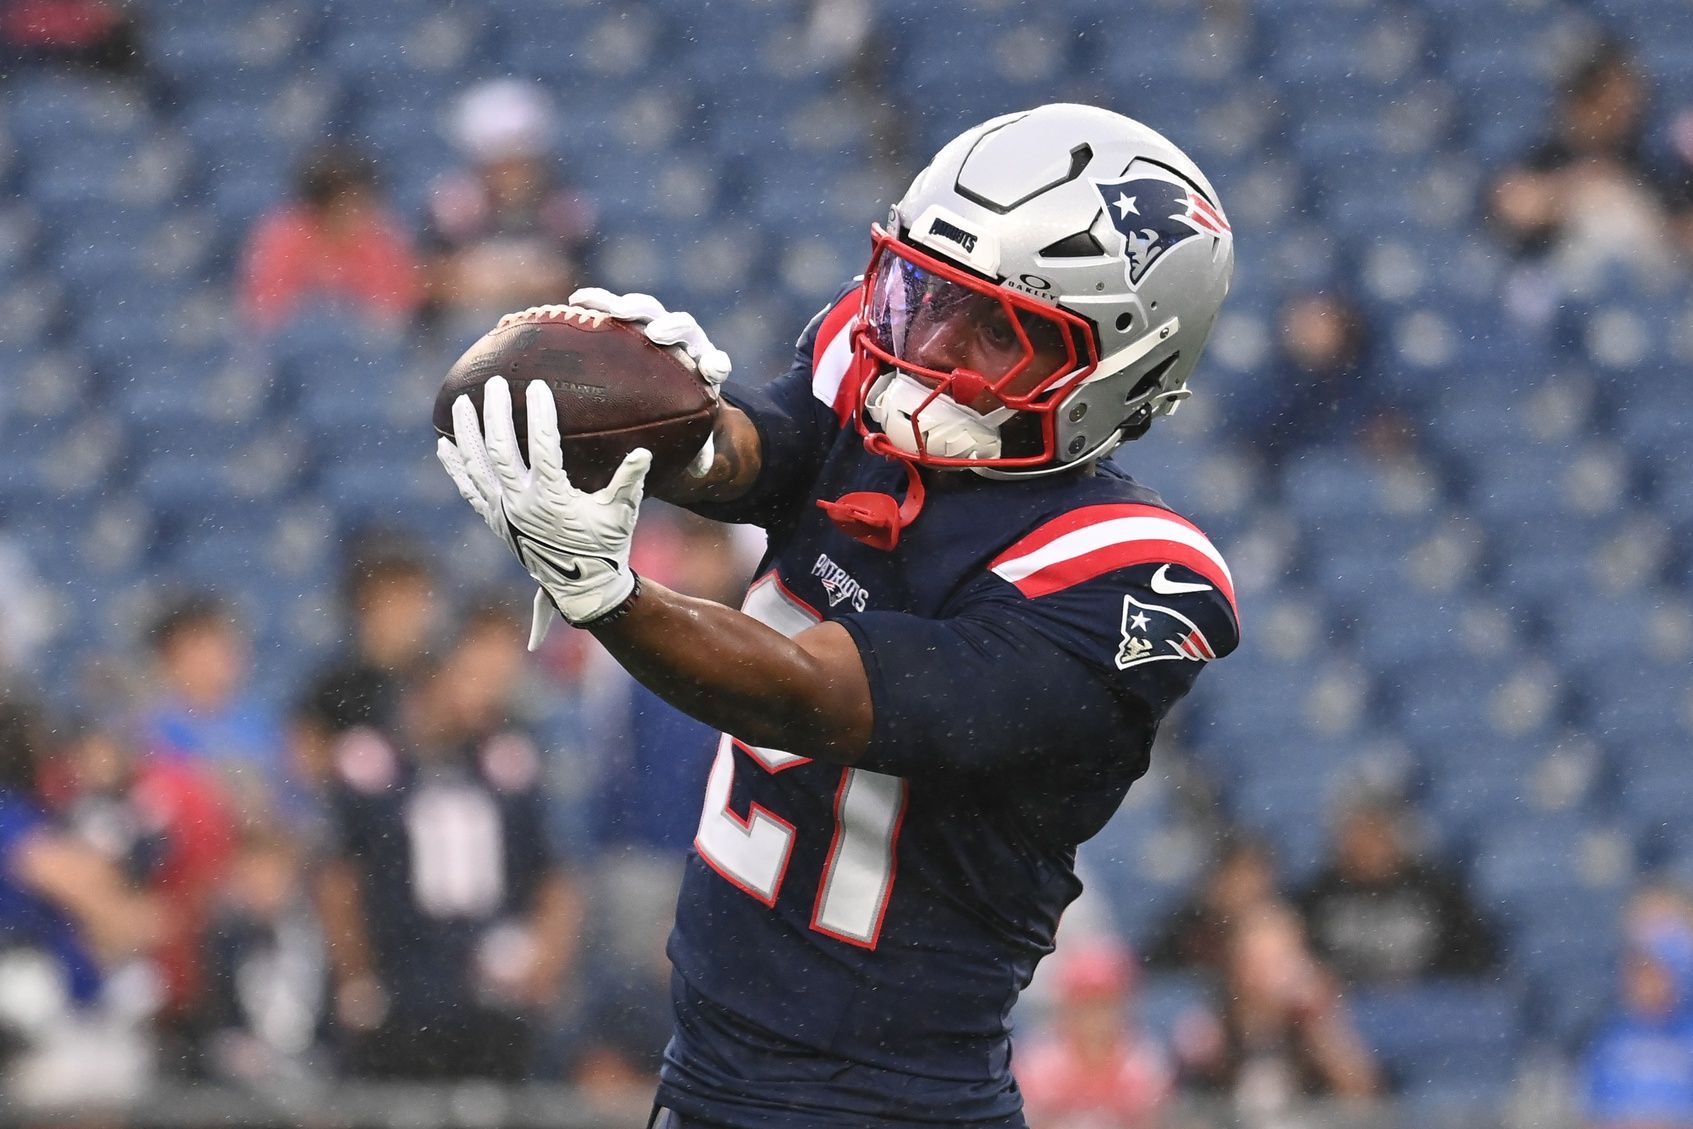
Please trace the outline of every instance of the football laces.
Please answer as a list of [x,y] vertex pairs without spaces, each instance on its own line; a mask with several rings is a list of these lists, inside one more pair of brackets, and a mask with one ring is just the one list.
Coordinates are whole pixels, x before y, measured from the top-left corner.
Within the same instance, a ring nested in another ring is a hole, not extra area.
[[[633,322],[614,318],[605,311],[567,304],[547,304],[502,316],[495,326],[496,330],[516,325],[542,322],[578,324],[591,329],[599,329],[608,319],[644,337],[641,327]],[[683,344],[661,345],[657,345],[691,372],[699,374],[699,364]]]
[[497,330],[511,325],[538,322],[562,322],[582,324],[597,329],[610,315],[602,311],[566,304],[550,304],[528,308],[520,312],[504,315],[495,326]]

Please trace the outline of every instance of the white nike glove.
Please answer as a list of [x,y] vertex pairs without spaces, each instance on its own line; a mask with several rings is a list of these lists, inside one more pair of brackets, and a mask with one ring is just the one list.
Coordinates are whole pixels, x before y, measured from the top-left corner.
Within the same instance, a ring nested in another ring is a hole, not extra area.
[[483,388],[485,435],[469,397],[461,396],[453,407],[455,441],[441,438],[437,455],[460,492],[539,583],[529,649],[538,647],[549,627],[553,606],[573,625],[585,625],[619,607],[634,590],[635,579],[627,561],[651,455],[643,448],[629,453],[604,489],[588,494],[573,486],[564,472],[556,409],[551,393],[542,381],[531,382],[526,392],[531,467],[525,467],[518,449],[508,382],[495,376]]
[[[732,362],[727,353],[715,347],[692,315],[682,311],[669,311],[653,296],[640,293],[616,295],[602,288],[592,287],[575,290],[569,297],[569,304],[603,312],[615,319],[642,325],[648,339],[662,346],[680,346],[692,362],[714,399],[720,398],[720,388],[732,371]],[[715,456],[713,439],[709,436],[687,469],[696,478],[708,472]]]
[[[454,441],[442,436],[437,442],[437,456],[461,495],[515,556],[519,554],[497,493],[485,494],[478,481],[491,481],[495,478],[491,465],[481,468],[473,478],[470,469],[470,462]],[[557,613],[543,588],[538,588],[533,601],[529,650],[535,651],[544,640]],[[455,435],[467,434],[459,421],[455,403]],[[475,449],[478,461],[486,461],[485,449],[478,443]],[[479,434],[472,406],[470,434]]]

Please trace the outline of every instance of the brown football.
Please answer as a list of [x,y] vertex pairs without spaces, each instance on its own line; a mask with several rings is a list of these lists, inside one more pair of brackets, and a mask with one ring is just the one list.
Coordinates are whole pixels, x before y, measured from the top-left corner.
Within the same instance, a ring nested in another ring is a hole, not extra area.
[[682,349],[651,343],[638,326],[578,307],[557,306],[509,320],[477,341],[450,368],[434,403],[433,421],[438,434],[453,437],[452,405],[460,395],[470,395],[481,419],[483,385],[491,376],[504,376],[511,385],[515,427],[524,458],[528,459],[525,390],[530,381],[541,380],[552,390],[559,419],[564,465],[573,484],[584,490],[601,489],[630,450],[644,446],[654,455],[649,481],[662,482],[681,471],[694,458],[714,426],[718,405]]

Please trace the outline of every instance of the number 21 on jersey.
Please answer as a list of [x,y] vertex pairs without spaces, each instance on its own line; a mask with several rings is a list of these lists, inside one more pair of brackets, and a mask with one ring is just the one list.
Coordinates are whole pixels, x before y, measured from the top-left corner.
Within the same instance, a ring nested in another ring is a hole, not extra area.
[[[906,782],[895,776],[843,767],[834,799],[832,836],[811,919],[811,927],[828,936],[863,947],[874,949],[892,890],[895,868],[895,845],[906,802]],[[775,906],[797,836],[823,833],[823,828],[800,828],[760,804],[752,803],[744,819],[730,807],[738,748],[758,770],[774,774],[813,762],[789,752],[747,746],[723,736],[709,779],[695,849],[726,880],[767,905]],[[752,586],[744,606],[746,613],[791,637],[822,618],[785,590],[772,572]]]

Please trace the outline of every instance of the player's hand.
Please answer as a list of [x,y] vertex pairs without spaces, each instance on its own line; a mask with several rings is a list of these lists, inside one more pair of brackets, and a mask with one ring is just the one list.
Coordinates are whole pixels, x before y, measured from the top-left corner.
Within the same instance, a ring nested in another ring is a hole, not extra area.
[[[662,346],[680,346],[689,358],[714,398],[720,398],[720,387],[731,373],[732,363],[727,353],[715,347],[692,315],[681,311],[669,311],[653,296],[640,293],[616,295],[602,288],[590,287],[576,290],[569,297],[570,304],[602,312],[615,319],[642,325],[647,338]],[[688,473],[700,478],[709,471],[715,456],[713,440],[709,437],[688,468]]]
[[[521,557],[497,490],[486,492],[480,484],[497,480],[491,465],[481,467],[473,477],[470,460],[455,442],[443,436],[438,439],[437,456],[461,495],[514,556]],[[544,587],[537,589],[532,605],[531,633],[528,646],[531,651],[537,650],[546,637],[557,613]],[[479,440],[473,450],[481,461],[486,461],[485,448],[480,442],[480,427],[472,405],[469,417],[470,433]],[[458,408],[467,398],[461,396],[454,406],[455,435],[467,435]]]
[[[437,454],[463,495],[535,578],[551,603],[573,625],[584,625],[618,607],[632,592],[635,579],[627,561],[651,455],[643,448],[629,453],[604,489],[587,494],[571,484],[564,470],[555,403],[543,382],[532,382],[526,391],[531,467],[525,467],[519,451],[512,414],[509,385],[503,377],[493,377],[483,388],[485,432],[468,397],[460,397],[453,407],[455,441],[441,439]],[[538,600],[530,647],[534,649],[545,635],[547,625]]]

